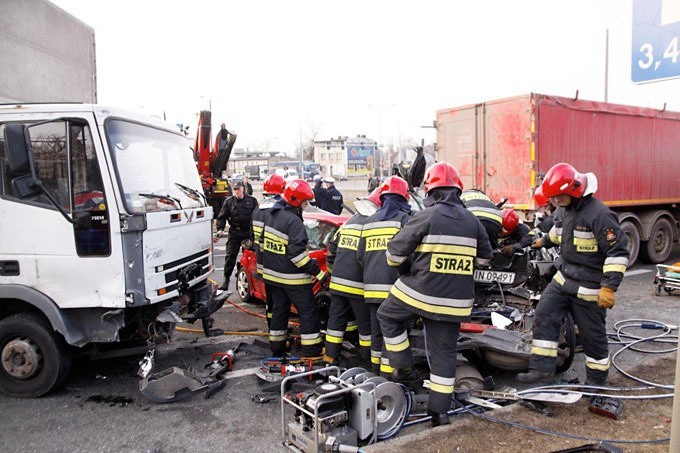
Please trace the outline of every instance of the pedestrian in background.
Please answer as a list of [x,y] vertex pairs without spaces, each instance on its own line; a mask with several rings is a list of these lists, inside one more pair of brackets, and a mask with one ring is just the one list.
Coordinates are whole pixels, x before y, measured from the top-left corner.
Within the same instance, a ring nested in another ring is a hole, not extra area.
[[246,194],[252,196],[253,194],[253,188],[249,181],[249,177],[245,176],[243,182]]
[[229,225],[229,234],[226,246],[226,252],[224,270],[224,281],[219,289],[225,291],[228,289],[229,281],[236,263],[242,241],[248,239],[253,239],[252,226],[252,218],[254,210],[258,207],[257,199],[245,193],[243,182],[237,182],[232,189],[234,194],[225,200],[217,216],[216,220],[217,230],[216,240],[223,235],[227,221]]
[[335,178],[331,177],[325,177],[324,180],[326,191],[325,207],[321,208],[333,214],[339,215],[343,209],[343,197],[339,190],[335,186]]

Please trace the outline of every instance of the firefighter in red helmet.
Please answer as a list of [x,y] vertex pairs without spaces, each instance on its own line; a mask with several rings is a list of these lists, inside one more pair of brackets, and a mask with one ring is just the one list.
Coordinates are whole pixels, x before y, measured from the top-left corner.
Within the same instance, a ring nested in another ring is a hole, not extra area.
[[515,210],[510,208],[507,208],[502,210],[502,228],[499,237],[499,245],[503,254],[510,257],[516,252],[528,246],[532,243],[533,239],[530,228],[525,224],[520,222],[519,216]]
[[[604,384],[611,364],[609,355],[606,328],[606,309],[614,307],[616,293],[628,264],[627,236],[621,230],[617,216],[592,195],[597,189],[597,179],[593,173],[584,174],[579,172],[571,165],[559,162],[547,172],[541,186],[542,192],[557,208],[554,214],[555,223],[548,235],[538,239],[532,244],[533,248],[560,246],[560,255],[556,262],[557,272],[542,295],[536,311],[531,352],[530,370],[517,376],[519,382],[534,383],[552,377],[555,372],[559,333],[564,318],[570,312],[579,328],[580,339],[584,350],[586,366],[586,385],[600,386]],[[611,406],[622,406],[617,400],[604,401],[594,401],[589,409],[597,413],[608,412],[611,417]]]
[[[275,203],[281,199],[281,195],[285,187],[286,182],[283,176],[275,173],[268,176],[264,181],[263,188],[264,198],[253,214],[252,226],[254,235],[253,246],[256,255],[257,275],[255,278],[262,278],[263,268],[262,254],[264,237],[263,233],[265,221]],[[267,284],[265,281],[265,292],[267,296],[266,307],[267,324],[269,326],[271,319],[271,313],[272,305],[270,292],[267,288]]]
[[380,195],[381,207],[367,219],[363,226],[357,252],[357,260],[363,267],[363,295],[365,303],[369,306],[371,317],[371,362],[373,371],[380,374],[384,377],[390,377],[393,370],[385,354],[382,332],[377,317],[377,312],[380,305],[387,297],[392,286],[399,276],[397,269],[388,264],[387,246],[392,239],[407,223],[411,213],[411,208],[407,201],[409,197],[407,181],[398,176],[389,176],[380,188]]
[[430,380],[428,410],[433,427],[449,423],[448,412],[451,406],[455,378],[457,342],[461,323],[470,317],[474,300],[474,286],[473,273],[475,264],[487,264],[491,258],[492,252],[485,229],[476,216],[465,208],[460,198],[463,185],[459,174],[454,166],[446,162],[440,162],[429,168],[425,176],[425,209],[415,214],[398,234],[387,245],[387,260],[389,265],[401,268],[401,275],[392,288],[389,296],[377,311],[390,364],[395,368],[393,379],[416,389],[421,381],[414,369],[408,334],[408,325],[419,316],[423,319],[427,349],[430,355]]
[[369,218],[382,204],[380,197],[382,187],[378,187],[367,197],[360,198],[354,205],[358,212],[345,222],[330,242],[326,259],[329,272],[332,274],[329,288],[331,295],[331,299],[328,322],[326,331],[324,360],[330,364],[337,364],[343,340],[349,332],[350,327],[349,323],[353,315],[359,331],[359,350],[362,361],[369,362],[371,346],[371,318],[369,306],[364,302],[363,268],[357,261],[357,252],[363,226]]
[[320,335],[320,323],[318,306],[314,300],[312,289],[315,279],[322,282],[326,276],[315,260],[311,259],[307,250],[308,240],[302,217],[302,211],[308,202],[314,199],[313,191],[308,183],[303,180],[296,179],[287,183],[280,200],[275,203],[264,222],[263,241],[263,276],[272,299],[272,314],[269,333],[270,346],[275,356],[283,356],[285,352],[288,322],[291,303],[296,307],[300,321],[300,332],[303,356],[319,356],[322,350],[322,341]]

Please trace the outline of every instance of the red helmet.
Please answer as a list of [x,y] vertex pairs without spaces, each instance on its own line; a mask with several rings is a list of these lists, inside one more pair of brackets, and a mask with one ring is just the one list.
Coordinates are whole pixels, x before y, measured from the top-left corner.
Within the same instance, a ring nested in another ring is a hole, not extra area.
[[426,194],[432,189],[444,187],[455,187],[463,191],[463,184],[458,170],[451,164],[447,162],[440,162],[431,166],[427,171],[425,177],[425,182],[424,189]]
[[299,207],[304,201],[313,200],[314,198],[314,194],[310,186],[306,181],[299,179],[294,179],[286,184],[281,197],[289,204],[294,207]]
[[400,195],[407,200],[409,199],[408,187],[408,183],[402,178],[398,176],[389,176],[379,188],[380,192],[380,197],[386,194],[391,193]]
[[543,192],[542,186],[540,186],[535,189],[533,198],[535,202],[538,207],[543,207],[548,205],[549,203],[549,198],[546,197]]
[[282,175],[274,173],[268,176],[265,180],[263,186],[263,193],[271,195],[279,195],[283,193],[286,183],[285,179]]
[[551,198],[564,194],[569,195],[575,198],[580,198],[584,193],[586,185],[586,175],[580,173],[572,166],[566,163],[558,163],[551,167],[546,174],[541,186],[544,197]]
[[510,208],[506,209],[503,209],[502,214],[502,227],[505,233],[509,234],[515,231],[519,224],[519,217],[515,210]]
[[373,202],[376,206],[381,207],[382,203],[380,196],[382,192],[382,186],[376,188],[371,192],[367,198],[369,201]]

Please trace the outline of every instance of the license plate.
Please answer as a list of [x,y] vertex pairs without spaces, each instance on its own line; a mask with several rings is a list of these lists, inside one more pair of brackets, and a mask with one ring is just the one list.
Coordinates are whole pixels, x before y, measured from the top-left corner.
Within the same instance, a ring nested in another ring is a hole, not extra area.
[[512,272],[504,272],[485,270],[474,270],[474,280],[477,282],[495,282],[506,283],[510,284],[514,282],[516,273]]

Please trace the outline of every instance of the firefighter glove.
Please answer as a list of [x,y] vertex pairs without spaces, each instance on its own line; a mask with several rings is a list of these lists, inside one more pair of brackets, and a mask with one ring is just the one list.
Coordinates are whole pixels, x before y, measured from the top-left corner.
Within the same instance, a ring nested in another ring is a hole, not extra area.
[[325,287],[330,277],[328,273],[324,271],[320,271],[316,276],[316,278],[319,282],[322,287]]
[[508,245],[502,247],[501,250],[503,254],[509,257],[510,257],[517,251],[522,247],[517,243],[516,244]]
[[614,307],[615,303],[615,293],[613,289],[603,286],[600,290],[598,296],[598,306],[601,308],[610,308]]
[[534,249],[539,249],[543,247],[544,247],[544,239],[542,238],[538,238],[531,244],[531,248]]

